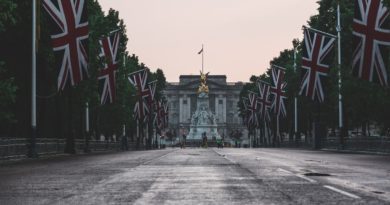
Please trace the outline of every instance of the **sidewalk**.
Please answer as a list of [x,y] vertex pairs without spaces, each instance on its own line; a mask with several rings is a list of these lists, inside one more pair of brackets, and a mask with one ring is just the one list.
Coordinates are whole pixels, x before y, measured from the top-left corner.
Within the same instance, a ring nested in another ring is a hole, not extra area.
[[372,151],[356,150],[352,150],[346,149],[342,150],[338,149],[324,148],[319,150],[322,150],[320,151],[335,152],[339,153],[354,154],[366,154],[375,155],[390,156],[390,153],[386,152],[376,152]]

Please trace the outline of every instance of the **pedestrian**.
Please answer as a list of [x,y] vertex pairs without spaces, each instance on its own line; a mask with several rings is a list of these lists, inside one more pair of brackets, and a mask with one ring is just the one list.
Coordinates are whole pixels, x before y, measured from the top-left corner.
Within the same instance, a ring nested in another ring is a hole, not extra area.
[[183,143],[182,141],[183,144],[183,148],[187,147],[186,146],[186,136],[187,135],[183,134]]
[[218,140],[217,138],[217,148],[220,149],[218,148],[223,148],[222,139],[223,138],[219,138]]
[[221,147],[223,150],[224,144],[224,135],[222,135],[221,142]]
[[206,132],[203,132],[202,135],[202,146],[203,148],[207,148],[207,139]]
[[388,128],[387,131],[387,137],[390,137],[390,128]]
[[204,149],[205,145],[205,142],[204,133],[202,133],[202,143],[201,145]]
[[205,148],[208,148],[208,142],[206,141],[208,141],[206,132],[204,132],[205,142]]
[[126,135],[122,135],[121,142],[121,147],[122,151],[127,151],[128,149],[128,143],[127,136]]

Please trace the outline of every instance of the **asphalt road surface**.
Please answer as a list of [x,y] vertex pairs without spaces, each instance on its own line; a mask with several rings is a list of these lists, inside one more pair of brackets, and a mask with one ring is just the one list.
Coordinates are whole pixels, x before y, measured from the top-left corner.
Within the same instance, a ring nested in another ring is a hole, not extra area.
[[128,152],[60,157],[2,165],[0,169],[0,205],[13,204],[240,204],[305,204],[309,205],[320,204],[390,204],[390,157],[358,154],[343,154],[330,152],[289,149],[170,149],[151,151]]

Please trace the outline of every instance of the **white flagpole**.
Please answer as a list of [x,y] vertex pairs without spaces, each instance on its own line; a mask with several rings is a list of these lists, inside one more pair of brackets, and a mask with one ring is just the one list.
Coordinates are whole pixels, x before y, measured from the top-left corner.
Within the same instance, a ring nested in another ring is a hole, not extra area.
[[90,103],[86,102],[86,110],[85,114],[86,122],[86,130],[88,136],[89,130],[89,104]]
[[279,140],[279,143],[281,143],[280,129],[279,126],[279,115],[277,115],[277,136],[275,137],[278,137],[274,140]]
[[32,73],[31,102],[31,127],[32,129],[31,138],[28,156],[31,157],[36,157],[35,143],[36,139],[36,131],[37,127],[36,116],[36,0],[33,0],[32,3],[32,55]]
[[342,87],[341,68],[341,33],[340,14],[340,4],[338,1],[337,10],[337,25],[336,29],[338,33],[338,68],[339,66],[338,73],[338,79],[339,77],[338,83],[339,101],[339,123],[340,135],[342,138],[343,124],[343,111],[342,104],[343,106],[342,100],[341,87]]
[[137,138],[139,138],[139,120],[137,120],[137,130],[136,128],[137,134]]
[[84,152],[89,152],[89,132],[90,128],[89,123],[89,104],[87,101],[85,105],[86,106],[85,109],[85,117],[86,123],[85,121],[86,125],[85,130],[86,131],[85,136]]
[[202,74],[204,71],[204,46],[202,43]]
[[249,130],[248,134],[249,132],[249,143],[251,149],[252,147],[252,136],[250,130]]
[[[295,94],[294,103],[294,113],[295,111],[294,118],[295,118],[294,121],[294,131],[295,131],[293,139],[294,137],[295,141],[297,139],[298,131],[298,106],[297,97]],[[295,45],[294,46],[294,72],[296,72],[297,67],[296,60],[296,56],[297,58],[296,53],[297,49]]]
[[149,133],[149,125],[148,127],[149,123],[146,123],[146,135],[145,140],[145,144],[149,149],[148,145],[149,147],[149,136],[150,138]]
[[[123,68],[124,66],[123,70],[125,71],[126,61],[126,53],[124,53],[123,58]],[[125,122],[123,125],[123,135],[125,138],[126,135]],[[126,75],[124,71],[124,76],[126,80]]]

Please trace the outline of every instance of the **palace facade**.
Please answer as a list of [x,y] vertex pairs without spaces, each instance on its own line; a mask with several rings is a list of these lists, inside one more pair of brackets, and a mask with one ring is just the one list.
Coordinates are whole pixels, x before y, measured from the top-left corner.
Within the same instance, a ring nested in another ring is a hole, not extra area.
[[[208,75],[207,84],[209,88],[210,109],[216,117],[218,128],[218,132],[220,136],[229,137],[229,135],[232,131],[237,130],[243,131],[247,129],[243,125],[241,117],[240,118],[237,104],[239,100],[239,95],[244,83],[240,82],[227,82],[227,79],[225,75]],[[180,75],[180,82],[169,82],[164,92],[169,104],[169,129],[177,136],[188,135],[192,116],[196,110],[197,102],[197,93],[200,82],[200,75]]]

